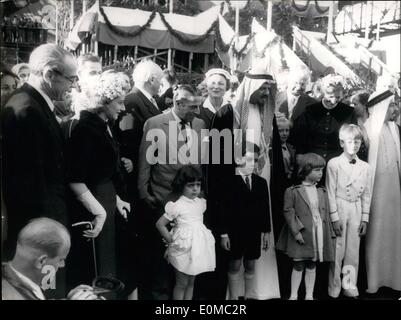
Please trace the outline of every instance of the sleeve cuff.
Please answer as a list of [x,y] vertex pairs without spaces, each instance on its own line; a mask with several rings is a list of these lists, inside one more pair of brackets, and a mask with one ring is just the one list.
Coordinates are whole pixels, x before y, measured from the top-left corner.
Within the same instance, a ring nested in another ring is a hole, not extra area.
[[223,234],[222,233],[221,238],[228,238],[228,234]]
[[334,222],[339,221],[339,216],[337,210],[336,212],[330,213],[330,218],[331,222]]
[[367,222],[368,224],[369,220],[369,214],[367,213],[362,213],[362,220],[361,218],[362,222]]

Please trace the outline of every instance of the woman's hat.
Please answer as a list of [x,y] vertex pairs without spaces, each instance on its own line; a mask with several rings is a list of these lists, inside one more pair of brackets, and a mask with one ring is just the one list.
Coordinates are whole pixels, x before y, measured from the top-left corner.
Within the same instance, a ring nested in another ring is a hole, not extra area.
[[231,80],[231,76],[230,73],[225,70],[221,68],[215,68],[208,70],[205,75],[205,78],[207,78],[215,74],[218,74],[223,76],[229,81]]

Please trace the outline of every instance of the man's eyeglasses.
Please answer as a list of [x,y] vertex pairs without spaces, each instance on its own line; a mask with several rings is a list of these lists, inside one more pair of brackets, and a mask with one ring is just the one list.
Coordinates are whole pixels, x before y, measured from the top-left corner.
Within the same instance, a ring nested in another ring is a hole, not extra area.
[[66,79],[72,84],[76,83],[78,81],[78,77],[77,76],[73,76],[69,77],[63,74],[63,73],[56,69],[51,70]]

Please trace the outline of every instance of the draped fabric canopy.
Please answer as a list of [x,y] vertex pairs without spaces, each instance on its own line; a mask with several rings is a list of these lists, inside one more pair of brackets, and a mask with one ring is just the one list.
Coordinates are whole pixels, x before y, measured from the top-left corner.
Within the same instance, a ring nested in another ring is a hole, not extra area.
[[[96,34],[97,41],[110,45],[129,46],[138,46],[156,49],[167,49],[171,48],[189,52],[210,53],[214,52],[214,36],[210,33],[205,36],[216,20],[220,10],[220,6],[215,6],[204,12],[194,17],[177,14],[163,14],[163,18],[159,12],[154,13],[137,9],[131,9],[112,7],[101,7],[101,10],[94,5],[78,21],[70,34],[67,42],[67,46],[72,49],[76,49],[83,39],[89,33]],[[190,43],[181,41],[176,34],[190,41],[194,40]],[[206,38],[201,41],[195,41],[203,36]],[[140,30],[139,34],[132,36],[128,36],[135,33]]]

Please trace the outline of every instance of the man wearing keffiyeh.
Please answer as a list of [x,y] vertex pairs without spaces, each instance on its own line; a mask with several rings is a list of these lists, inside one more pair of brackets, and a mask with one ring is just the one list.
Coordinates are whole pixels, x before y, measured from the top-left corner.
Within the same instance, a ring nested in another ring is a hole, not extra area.
[[[227,129],[232,131],[234,144],[230,146],[220,143],[220,159],[224,159],[224,155],[228,148],[232,147],[232,164],[208,164],[208,215],[206,219],[217,239],[216,243],[217,267],[213,279],[210,283],[213,287],[213,296],[206,297],[212,299],[225,299],[227,279],[227,260],[220,247],[219,223],[216,218],[224,199],[233,194],[231,189],[233,185],[231,182],[236,173],[236,165],[239,161],[245,146],[246,151],[254,152],[257,158],[257,165],[254,173],[266,179],[272,188],[271,199],[282,199],[278,193],[282,189],[274,183],[284,181],[285,176],[282,157],[280,140],[274,115],[276,87],[273,77],[264,70],[254,69],[246,74],[238,89],[234,105],[228,104],[224,106],[215,114],[211,128],[221,131]],[[265,258],[270,259],[261,269],[256,266],[256,274],[253,288],[246,293],[247,297],[257,299],[278,298],[279,294],[276,261],[274,250],[270,250],[263,254],[258,263]],[[273,169],[270,164],[269,153],[269,146],[273,149]],[[276,208],[283,207],[278,203],[272,203],[271,206],[274,217]],[[280,225],[273,216],[273,225],[275,231]],[[258,279],[258,271],[263,272],[262,279]],[[211,149],[210,159],[213,159],[213,152],[219,151]],[[210,146],[213,146],[213,141],[210,141]]]

